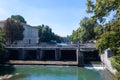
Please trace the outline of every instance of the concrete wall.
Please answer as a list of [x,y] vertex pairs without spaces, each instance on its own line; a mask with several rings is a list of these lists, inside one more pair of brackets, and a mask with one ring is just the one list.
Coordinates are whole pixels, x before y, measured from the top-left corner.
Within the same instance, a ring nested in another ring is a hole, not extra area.
[[110,55],[110,51],[108,49],[104,51],[104,54],[101,54],[101,60],[103,63],[106,69],[108,69],[111,73],[115,74],[116,70],[112,67],[110,60],[110,57],[107,56]]

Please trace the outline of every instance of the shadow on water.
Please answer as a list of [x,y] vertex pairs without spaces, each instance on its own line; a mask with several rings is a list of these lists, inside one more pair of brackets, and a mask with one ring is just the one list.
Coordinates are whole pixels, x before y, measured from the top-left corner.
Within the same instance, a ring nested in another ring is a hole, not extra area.
[[[4,65],[3,64],[2,65],[0,65],[0,76],[4,77],[5,79],[2,80],[16,80],[17,79],[17,80],[24,80],[20,78],[24,78],[26,76],[23,74],[23,75],[21,75],[19,73],[16,73],[16,68],[13,65],[10,65],[10,64],[4,64]],[[5,76],[6,76],[6,77]],[[10,77],[11,76],[11,77]],[[9,77],[9,78],[8,77]],[[8,78],[8,79],[7,79]],[[18,78],[18,79],[17,78]]]
[[7,74],[13,74],[15,70],[15,68],[11,65],[7,64],[4,64],[0,65],[0,76],[3,76]]

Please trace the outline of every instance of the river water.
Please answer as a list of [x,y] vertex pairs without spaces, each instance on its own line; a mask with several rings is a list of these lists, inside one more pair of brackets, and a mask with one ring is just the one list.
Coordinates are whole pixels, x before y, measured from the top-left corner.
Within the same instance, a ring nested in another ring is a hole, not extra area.
[[8,68],[10,69],[6,68],[0,69],[0,75],[9,74],[13,74],[14,76],[9,80],[112,80],[112,76],[107,70],[103,69],[96,68],[98,69],[91,68],[75,67],[71,67],[55,66],[57,67],[53,66],[35,66],[31,65],[33,66],[17,66],[13,68],[14,67]]

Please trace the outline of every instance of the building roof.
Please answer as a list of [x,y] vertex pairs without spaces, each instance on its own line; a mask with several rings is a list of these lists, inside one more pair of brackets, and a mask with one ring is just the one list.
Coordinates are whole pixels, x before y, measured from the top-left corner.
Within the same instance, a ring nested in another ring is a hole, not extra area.
[[38,29],[38,27],[29,25],[24,23],[23,24],[22,22],[23,26],[25,26]]

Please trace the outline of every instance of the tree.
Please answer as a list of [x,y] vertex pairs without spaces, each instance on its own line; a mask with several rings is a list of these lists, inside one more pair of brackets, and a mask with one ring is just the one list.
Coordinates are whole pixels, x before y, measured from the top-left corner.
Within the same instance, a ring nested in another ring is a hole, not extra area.
[[[50,42],[52,33],[52,31],[49,27],[49,26],[43,24],[39,26],[38,25],[39,31],[39,42]],[[48,37],[48,35],[49,35],[49,36]]]
[[79,40],[78,37],[77,32],[78,34],[77,30],[75,31],[74,29],[71,36],[70,35],[70,40],[74,42],[74,43],[78,41]]
[[103,31],[103,33],[97,41],[96,46],[99,50],[100,48],[100,50],[102,54],[104,50],[108,48],[110,48],[113,53],[114,53],[112,57],[111,58],[111,62],[113,67],[116,68],[117,72],[118,70],[117,75],[117,77],[120,77],[120,58],[119,60],[120,56],[120,35],[119,37],[120,33],[120,24],[119,26],[120,22],[120,1],[118,0],[96,0],[95,4],[93,0],[87,0],[88,4],[87,2],[87,12],[90,13],[92,12],[94,14],[93,18],[97,19],[95,20],[99,20],[99,21],[104,23],[106,17],[109,16],[110,16],[110,14],[114,13],[113,16],[112,20],[109,21],[111,22],[105,23],[105,25]]
[[95,38],[94,28],[97,24],[93,18],[85,18],[87,17],[83,18],[83,20],[81,20],[80,25],[82,28],[83,26],[83,35],[81,36],[83,40],[83,41],[87,41]]
[[119,27],[118,25],[119,29],[113,28],[113,30],[109,31],[106,32],[101,35],[101,36],[97,41],[96,46],[100,51],[102,54],[104,50],[110,48],[111,50],[114,54],[113,53],[111,58],[110,58],[112,66],[118,71],[116,74],[117,79],[119,76],[120,78],[120,38],[119,33],[120,35],[120,29],[119,31],[120,27],[120,25]]
[[54,41],[61,42],[61,37],[53,33],[51,28],[48,26],[43,24],[39,26],[38,25],[39,33],[39,42],[51,42],[53,40]]
[[0,63],[3,63],[4,62],[6,57],[7,57],[5,53],[7,51],[5,49],[4,36],[5,35],[2,29],[0,27]]
[[13,19],[26,24],[27,23],[24,18],[20,15],[13,15],[12,14],[11,19]]
[[78,40],[85,42],[90,40],[95,39],[95,34],[94,29],[97,24],[97,22],[92,18],[88,18],[87,17],[83,18],[80,22],[80,26],[75,32],[74,30],[71,36],[71,40],[74,41],[80,41]]
[[96,0],[96,4],[94,0],[87,0],[87,11],[88,13],[92,13],[95,15],[93,17],[97,19],[98,21],[99,19],[101,23],[102,22],[106,19],[104,18],[110,15],[110,14],[114,12],[116,14],[112,16],[114,17],[115,16],[118,18],[120,18],[120,1],[118,0]]
[[95,37],[95,39],[98,39],[103,32],[103,27],[101,25],[97,25],[94,29]]
[[5,23],[4,26],[3,30],[5,31],[5,38],[8,43],[11,44],[18,41],[23,39],[24,35],[23,34],[24,29],[22,24],[18,21],[15,20],[11,18],[8,18]]

